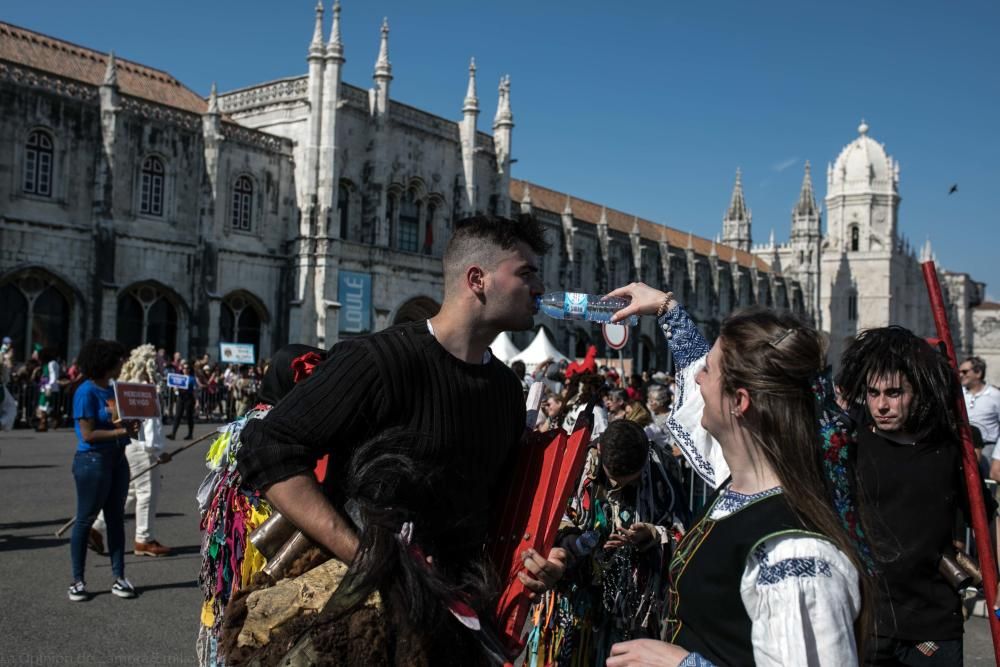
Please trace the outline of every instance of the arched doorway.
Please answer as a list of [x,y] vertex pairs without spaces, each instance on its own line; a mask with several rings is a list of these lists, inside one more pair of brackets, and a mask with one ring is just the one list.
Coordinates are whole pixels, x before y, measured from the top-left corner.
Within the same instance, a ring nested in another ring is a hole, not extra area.
[[163,348],[170,354],[178,350],[177,335],[180,303],[178,298],[168,288],[152,281],[131,286],[122,292],[118,301],[116,328],[116,339],[130,350],[145,343],[151,343],[156,349]]
[[441,306],[435,301],[427,297],[416,297],[406,302],[398,309],[393,321],[393,325],[409,322],[419,321],[431,318],[439,312]]
[[251,294],[242,290],[230,293],[223,300],[220,311],[220,342],[230,342],[252,344],[259,357],[262,353],[261,348],[261,327],[269,321],[268,313],[259,299]]
[[71,289],[61,280],[44,269],[33,268],[20,271],[5,278],[0,283],[0,335],[11,337],[16,358],[22,362],[31,355],[32,346],[36,344],[56,350],[64,360],[68,354],[71,312],[74,301]]

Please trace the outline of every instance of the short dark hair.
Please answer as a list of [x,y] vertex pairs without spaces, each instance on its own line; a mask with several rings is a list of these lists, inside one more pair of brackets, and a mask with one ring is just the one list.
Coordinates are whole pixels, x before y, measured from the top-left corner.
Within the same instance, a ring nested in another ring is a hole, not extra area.
[[609,474],[617,477],[633,474],[641,470],[647,461],[649,449],[649,441],[643,428],[636,422],[629,420],[619,420],[610,423],[600,437],[601,462]]
[[969,356],[964,359],[962,363],[968,363],[972,366],[972,370],[982,378],[985,379],[986,367],[985,361],[980,356]]
[[514,360],[510,365],[511,370],[517,375],[519,380],[523,379],[526,372],[526,366],[524,362],[519,360]]
[[100,339],[89,339],[83,345],[77,357],[77,364],[83,376],[89,379],[102,379],[129,355],[123,345],[115,341]]
[[524,243],[537,255],[544,255],[550,248],[542,226],[533,216],[522,214],[516,220],[492,215],[477,215],[459,220],[444,252],[443,263],[446,282],[463,270],[470,260],[481,262],[489,266],[495,263],[495,252],[510,250],[519,242]]
[[957,433],[957,424],[952,409],[960,390],[956,376],[945,356],[923,339],[901,326],[891,326],[863,331],[849,344],[842,357],[837,382],[842,396],[849,406],[865,405],[869,383],[878,378],[900,375],[908,381],[914,390],[908,421],[903,428],[910,434],[926,433],[939,426],[946,426],[953,434]]

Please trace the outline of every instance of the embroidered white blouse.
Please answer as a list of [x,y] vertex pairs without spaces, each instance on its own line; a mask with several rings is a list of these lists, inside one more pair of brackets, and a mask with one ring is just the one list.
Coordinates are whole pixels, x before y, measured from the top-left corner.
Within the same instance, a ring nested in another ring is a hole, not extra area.
[[[858,572],[847,556],[829,541],[815,537],[794,534],[774,537],[763,541],[748,557],[741,581],[741,596],[752,625],[751,633],[755,663],[759,667],[806,666],[810,667],[856,665],[858,661],[853,624],[862,606]],[[676,405],[667,425],[689,463],[708,484],[716,488],[730,476],[718,442],[701,425],[704,403],[694,379],[705,363],[708,345],[681,307],[676,307],[660,319],[679,370]],[[711,516],[716,519],[735,513],[761,497],[782,492],[779,487],[749,496],[724,488]],[[681,667],[712,666],[711,661],[693,652],[680,663]]]

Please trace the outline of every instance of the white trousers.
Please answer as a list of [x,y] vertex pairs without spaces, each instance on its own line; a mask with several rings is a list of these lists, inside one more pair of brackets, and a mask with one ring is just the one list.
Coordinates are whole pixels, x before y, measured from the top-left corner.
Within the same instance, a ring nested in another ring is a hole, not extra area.
[[[157,468],[134,479],[130,483],[125,508],[125,514],[134,509],[136,522],[135,541],[146,543],[153,540],[153,530],[161,480],[160,468]],[[130,468],[130,477],[157,462],[157,455],[146,450],[143,443],[133,439],[124,451]],[[94,529],[104,532],[106,526],[102,512],[98,516],[93,526]]]

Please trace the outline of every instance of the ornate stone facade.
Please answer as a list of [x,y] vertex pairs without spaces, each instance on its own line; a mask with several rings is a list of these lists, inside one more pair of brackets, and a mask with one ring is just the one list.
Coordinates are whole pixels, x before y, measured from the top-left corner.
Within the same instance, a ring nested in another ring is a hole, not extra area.
[[[0,154],[0,333],[14,336],[19,358],[35,343],[49,344],[71,358],[86,337],[103,336],[134,344],[144,341],[184,353],[216,352],[219,341],[253,343],[264,357],[289,339],[329,347],[340,337],[436,313],[443,292],[440,258],[454,221],[475,211],[510,215],[512,206],[535,213],[548,227],[556,248],[543,263],[549,289],[603,290],[635,278],[672,284],[711,335],[731,308],[754,302],[802,310],[801,290],[746,253],[534,185],[510,180],[512,117],[509,77],[501,79],[492,135],[477,131],[479,109],[475,62],[469,63],[460,121],[438,117],[390,99],[389,27],[382,25],[371,89],[358,88],[340,80],[345,51],[340,32],[339,5],[335,4],[328,39],[324,35],[322,6],[317,6],[313,38],[307,48],[307,74],[202,98],[167,73],[0,22],[0,142],[11,149]],[[569,354],[594,341],[603,350],[599,328],[540,319]],[[649,322],[632,339],[639,368],[665,364],[664,349]]]
[[[919,255],[899,228],[899,164],[887,154],[885,147],[868,136],[869,126],[862,121],[857,138],[845,147],[827,170],[827,193],[825,199],[827,230],[823,234],[821,212],[814,195],[809,164],[806,163],[801,193],[793,209],[790,242],[776,245],[772,231],[769,243],[751,247],[754,255],[767,261],[773,269],[802,286],[806,311],[819,328],[831,334],[831,359],[837,359],[845,341],[864,329],[898,324],[928,338],[936,335],[920,263],[933,257],[929,239]],[[959,355],[967,355],[981,348],[974,309],[983,301],[986,286],[963,273],[937,269],[948,309],[952,335]],[[750,244],[750,229],[748,224],[739,240]],[[733,228],[728,212],[723,224],[724,233]],[[742,203],[743,194],[738,175],[736,188]]]

